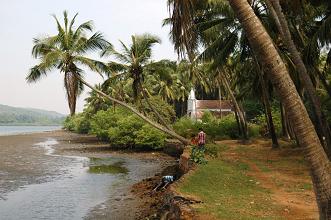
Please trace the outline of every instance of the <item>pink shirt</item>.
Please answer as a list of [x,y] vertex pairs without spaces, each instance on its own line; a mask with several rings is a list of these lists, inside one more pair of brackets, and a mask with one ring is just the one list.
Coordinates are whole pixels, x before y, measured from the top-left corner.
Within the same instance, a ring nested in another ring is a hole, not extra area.
[[198,134],[198,144],[205,144],[206,140],[206,134],[202,131],[201,130]]

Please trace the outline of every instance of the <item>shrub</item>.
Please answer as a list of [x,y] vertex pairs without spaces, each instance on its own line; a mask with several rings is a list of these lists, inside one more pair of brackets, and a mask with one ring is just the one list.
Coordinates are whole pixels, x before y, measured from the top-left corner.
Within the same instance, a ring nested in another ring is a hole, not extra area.
[[73,118],[75,116],[67,116],[65,120],[63,125],[64,129],[71,131],[74,131],[75,126]]
[[252,123],[248,123],[248,133],[249,137],[258,137],[260,135],[260,131],[261,129],[259,125]]
[[201,119],[202,123],[209,123],[215,121],[216,119],[212,114],[210,111],[204,111],[204,112]]
[[190,159],[192,161],[199,164],[205,164],[207,163],[207,159],[206,161],[204,153],[205,152],[204,150],[197,147],[193,147],[191,150]]
[[111,143],[112,145],[120,147],[126,146],[125,147],[135,147],[136,132],[140,130],[144,124],[141,119],[134,115],[129,115],[129,116],[121,118],[121,119],[117,121],[116,125],[108,129],[108,139]]
[[[281,136],[282,130],[281,118],[281,114],[280,110],[276,108],[272,108],[272,113],[273,123],[276,131],[276,135],[279,137]],[[261,114],[256,118],[257,124],[261,125],[260,126],[260,131],[268,127],[266,119],[265,114]],[[263,135],[264,132],[260,134]]]
[[91,133],[96,135],[99,138],[103,140],[108,140],[108,132],[109,128],[117,126],[116,125],[116,124],[120,117],[119,116],[118,111],[122,111],[120,110],[118,110],[114,111],[113,109],[109,109],[106,111],[102,110],[97,112],[93,117],[92,115],[91,124]]
[[[165,101],[159,96],[153,96],[149,98],[149,100],[151,104],[154,108],[163,118],[166,122],[167,123],[169,124],[174,122],[176,117],[176,114],[174,110],[174,107],[169,104]],[[152,110],[148,104],[145,99],[142,99],[142,107],[144,111],[148,116],[149,117],[156,121],[160,123],[160,122],[157,116]]]
[[174,130],[179,134],[187,138],[191,138],[191,137],[196,135],[198,133],[199,123],[195,122],[188,117],[183,117],[176,121],[176,122],[173,126]]
[[229,136],[229,137],[234,139],[240,137],[238,128],[234,113],[221,118],[219,123],[220,129],[220,133],[223,135]]
[[130,148],[141,147],[155,149],[162,148],[164,144],[166,136],[161,132],[147,124],[141,119],[137,116],[128,111],[121,108],[117,108],[116,110],[110,109],[106,111],[100,111],[92,117],[91,124],[91,133],[96,135],[101,139],[109,141],[112,145],[112,146],[121,148],[126,147],[132,147]]
[[149,125],[144,125],[140,130],[136,132],[136,139],[135,141],[137,146],[141,147],[145,147],[155,149],[159,149],[163,147],[165,142],[166,136],[165,134],[154,128]]
[[64,124],[64,128],[70,131],[77,132],[77,133],[86,134],[89,132],[90,128],[90,121],[84,113],[80,113],[73,116],[69,116],[65,119]]
[[207,140],[214,139],[235,138],[239,138],[239,133],[237,123],[234,115],[232,114],[222,117],[222,119],[218,119],[213,116],[207,112],[207,116],[202,118],[202,122],[194,121],[187,117],[184,117],[178,120],[173,126],[175,131],[186,138],[190,138],[197,135],[199,127],[202,127],[207,135]]

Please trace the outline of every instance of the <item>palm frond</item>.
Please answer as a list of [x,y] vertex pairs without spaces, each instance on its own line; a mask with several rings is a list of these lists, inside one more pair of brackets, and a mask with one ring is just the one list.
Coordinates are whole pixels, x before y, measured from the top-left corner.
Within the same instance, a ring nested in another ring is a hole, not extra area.
[[71,31],[75,22],[75,20],[78,15],[78,13],[76,13],[72,19],[71,21],[68,29],[70,30],[68,31]]
[[93,21],[90,20],[90,21],[85,22],[78,26],[78,27],[73,34],[73,39],[77,39],[80,36],[86,31],[93,31]]
[[194,19],[194,11],[195,13],[194,7],[195,1],[189,0],[168,0],[168,6],[170,15],[171,23],[171,39],[173,40],[176,51],[177,50],[178,54],[183,56],[186,51],[190,54],[196,49],[196,40],[197,38],[195,30]]
[[129,63],[131,62],[131,58],[126,56],[126,55],[121,54],[120,52],[116,51],[112,45],[110,45],[102,51],[101,56],[108,56],[112,55],[118,60],[121,62],[125,63]]
[[47,70],[42,68],[41,69],[39,65],[35,65],[35,66],[31,68],[26,78],[27,82],[30,83],[36,82],[42,78],[43,76],[47,76]]
[[104,63],[100,61],[96,60],[81,56],[76,56],[73,58],[73,62],[77,62],[88,67],[91,71],[97,72],[99,74],[103,77],[101,73],[108,73],[110,71],[108,66]]
[[89,39],[84,38],[80,38],[80,40],[76,43],[78,44],[74,49],[75,52],[79,54],[84,53],[91,52],[89,51],[103,50],[111,45],[104,37],[101,32],[96,32],[96,33],[92,35]]

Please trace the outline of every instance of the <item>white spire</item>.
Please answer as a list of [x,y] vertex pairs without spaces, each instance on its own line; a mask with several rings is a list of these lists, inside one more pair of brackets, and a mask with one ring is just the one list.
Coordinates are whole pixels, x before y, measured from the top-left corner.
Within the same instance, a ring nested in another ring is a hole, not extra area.
[[194,90],[192,89],[194,88],[192,88],[189,95],[188,99],[195,100],[196,99]]

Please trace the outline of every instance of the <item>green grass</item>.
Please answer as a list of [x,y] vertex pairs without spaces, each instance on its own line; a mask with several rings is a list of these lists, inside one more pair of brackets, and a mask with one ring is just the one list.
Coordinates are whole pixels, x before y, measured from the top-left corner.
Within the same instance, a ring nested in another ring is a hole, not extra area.
[[283,219],[275,214],[279,207],[273,205],[270,197],[268,191],[256,184],[257,181],[245,174],[249,169],[247,164],[239,162],[225,162],[217,159],[209,161],[207,165],[200,165],[195,172],[182,182],[179,189],[182,193],[197,196],[204,202],[196,208],[200,213],[210,214],[221,219],[233,220],[244,219],[242,220],[259,219]]
[[253,162],[255,163],[262,172],[271,172],[271,169],[267,166],[268,165],[258,160],[254,160]]

